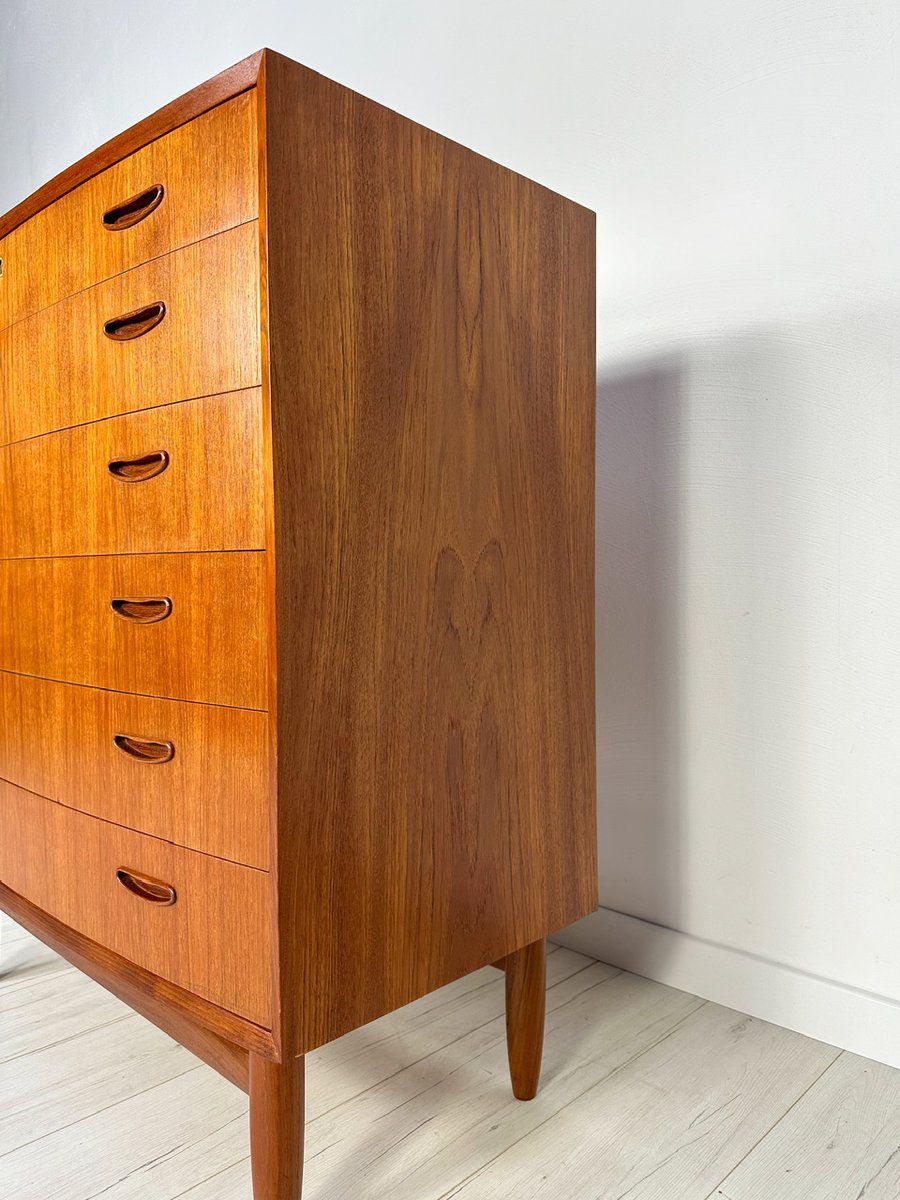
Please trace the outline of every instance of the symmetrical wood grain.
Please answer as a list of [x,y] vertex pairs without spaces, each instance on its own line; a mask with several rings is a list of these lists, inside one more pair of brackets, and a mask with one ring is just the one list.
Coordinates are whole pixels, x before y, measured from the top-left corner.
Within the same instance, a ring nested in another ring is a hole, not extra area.
[[[100,421],[0,447],[0,558],[147,552],[262,549],[265,544],[261,407],[259,389],[200,399]],[[141,458],[164,453],[161,465],[150,464],[148,478],[135,480],[128,475]]]
[[[266,632],[265,553],[249,553],[148,555],[0,560],[0,670],[148,695],[259,709],[266,708]],[[171,616],[151,624],[136,623],[115,614],[110,605],[115,599],[171,599]]]
[[[79,291],[151,259],[256,218],[258,203],[255,91],[249,91],[135,152],[22,224],[0,241],[3,270],[0,280],[0,329]],[[101,219],[107,211],[156,184],[163,185],[163,198],[148,217],[123,229],[106,229]]]
[[273,460],[277,687],[277,833],[283,1045],[299,1053],[533,941],[588,912],[596,904],[593,647],[594,214],[279,56],[267,52],[262,82],[266,182],[260,205],[266,261],[267,381]]
[[[0,332],[0,442],[10,442],[104,417],[206,395],[253,387],[260,383],[258,230],[253,220],[234,229],[159,258],[79,293]],[[123,343],[104,335],[104,323],[158,301],[166,305],[165,319],[151,332]]]
[[[269,1026],[271,1014],[269,959],[270,952],[269,875],[198,853],[106,823],[0,781],[0,878],[6,886],[49,915],[132,962],[258,1025]],[[170,906],[158,905],[130,893],[116,878],[121,868],[174,887],[178,899]]]
[[[24,788],[115,823],[233,861],[265,869],[269,861],[267,785],[268,777],[267,714],[249,710],[169,701],[68,684],[0,671],[0,776]],[[174,747],[172,760],[161,764],[143,761],[116,747],[115,737],[123,734]]]

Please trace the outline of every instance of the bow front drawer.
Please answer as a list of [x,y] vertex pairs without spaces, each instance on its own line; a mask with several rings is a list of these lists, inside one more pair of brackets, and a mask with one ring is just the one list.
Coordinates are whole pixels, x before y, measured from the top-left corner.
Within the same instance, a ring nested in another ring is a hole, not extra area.
[[270,977],[270,903],[268,874],[191,851],[113,825],[0,781],[0,882],[66,925],[127,959],[217,1005],[268,1028],[271,1021]]
[[185,703],[80,686],[0,671],[0,778],[101,818],[222,858],[265,869],[269,863],[267,714],[240,708]]
[[107,417],[202,396],[255,387],[261,383],[259,332],[258,229],[255,221],[152,261],[71,297],[0,332],[0,441],[7,443]]
[[88,424],[0,447],[0,558],[174,551],[263,549],[264,535],[261,396],[258,388],[249,391],[185,402]]
[[0,329],[84,289],[156,257],[258,217],[258,182],[255,92],[241,95],[145,146],[45,208],[0,241],[3,272],[0,276]]
[[259,709],[267,708],[265,554],[258,552],[214,554],[181,554],[0,560],[0,669],[58,680],[163,697]]

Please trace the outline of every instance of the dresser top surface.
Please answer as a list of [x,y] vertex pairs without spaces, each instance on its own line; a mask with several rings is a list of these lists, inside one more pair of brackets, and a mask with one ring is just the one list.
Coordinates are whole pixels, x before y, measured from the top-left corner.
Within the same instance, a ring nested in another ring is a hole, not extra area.
[[0,238],[4,237],[35,215],[90,179],[148,144],[224,102],[256,86],[268,50],[260,50],[183,95],[105,143],[54,177],[0,218]]

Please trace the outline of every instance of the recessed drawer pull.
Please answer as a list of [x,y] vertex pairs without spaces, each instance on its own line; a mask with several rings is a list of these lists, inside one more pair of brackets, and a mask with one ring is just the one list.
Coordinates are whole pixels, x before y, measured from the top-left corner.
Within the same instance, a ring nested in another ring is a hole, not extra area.
[[174,887],[160,882],[142,877],[124,868],[119,868],[116,873],[116,877],[119,883],[136,896],[151,903],[163,906],[175,905],[177,897]]
[[162,301],[158,301],[118,317],[106,321],[103,327],[104,334],[112,340],[121,342],[135,339],[146,334],[159,325],[166,315],[166,305]]
[[102,215],[103,226],[110,231],[122,231],[135,225],[150,215],[160,204],[165,196],[163,184],[155,184],[118,205],[111,208]]
[[163,450],[132,459],[121,459],[113,460],[108,463],[108,470],[110,475],[123,482],[139,482],[147,480],[159,475],[166,470],[170,461],[168,453]]
[[171,742],[159,742],[122,734],[116,734],[113,739],[115,746],[129,757],[139,762],[147,764],[162,764],[170,762],[175,756],[175,745]]
[[173,610],[173,601],[167,597],[155,598],[115,598],[110,603],[111,609],[117,616],[132,623],[145,624],[157,623],[169,617]]

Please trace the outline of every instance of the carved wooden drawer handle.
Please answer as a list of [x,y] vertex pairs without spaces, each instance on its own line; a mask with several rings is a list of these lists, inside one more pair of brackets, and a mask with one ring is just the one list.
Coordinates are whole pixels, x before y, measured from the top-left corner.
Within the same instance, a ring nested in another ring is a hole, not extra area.
[[162,301],[158,301],[118,317],[105,321],[103,328],[104,334],[112,340],[121,342],[135,339],[146,334],[159,325],[166,315],[166,306]]
[[173,610],[173,601],[167,597],[155,598],[117,598],[110,601],[110,606],[115,615],[132,623],[149,624],[161,621],[169,617]]
[[115,745],[118,749],[129,757],[139,762],[149,764],[163,764],[171,761],[175,754],[175,745],[171,742],[159,742],[123,734],[116,734],[113,739]]
[[123,482],[139,482],[147,480],[159,475],[166,470],[170,461],[168,453],[163,450],[135,458],[113,460],[108,463],[108,470],[110,475]]
[[165,196],[163,184],[155,184],[118,205],[111,208],[102,215],[102,223],[108,231],[122,231],[135,225],[150,215],[160,204]]
[[116,877],[119,883],[136,896],[151,903],[163,906],[175,905],[177,898],[175,888],[166,884],[140,876],[124,868],[119,868],[116,873]]

